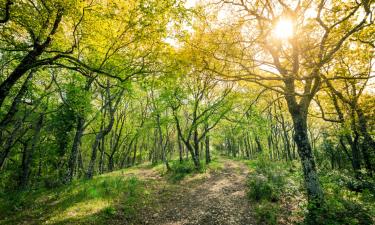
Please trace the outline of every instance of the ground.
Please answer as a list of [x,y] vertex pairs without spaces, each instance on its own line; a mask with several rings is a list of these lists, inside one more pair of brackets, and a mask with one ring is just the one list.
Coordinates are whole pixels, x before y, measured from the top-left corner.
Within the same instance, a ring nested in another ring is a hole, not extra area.
[[[261,158],[254,160],[235,160],[220,156],[215,158],[209,165],[204,165],[202,170],[198,172],[194,170],[190,161],[186,161],[181,164],[177,161],[169,162],[173,172],[168,172],[163,164],[154,165],[144,164],[100,175],[88,180],[81,179],[75,181],[71,184],[53,187],[22,191],[17,190],[0,193],[0,224],[98,224],[113,225],[117,224],[136,225],[212,225],[216,224],[225,225],[278,224],[288,225],[293,224],[302,224],[305,216],[307,203],[302,182],[302,173],[298,163],[268,162]],[[369,189],[361,193],[349,190],[345,185],[350,181],[347,176],[343,176],[337,171],[332,171],[319,174],[325,191],[326,205],[320,218],[321,224],[373,224],[375,217],[374,198]]]
[[191,225],[198,224],[205,224],[209,225],[218,224],[254,224],[254,222],[250,204],[246,197],[245,189],[246,191],[245,183],[248,170],[246,166],[239,162],[226,160],[222,170],[211,171],[210,173],[196,175],[181,182],[178,188],[168,188],[159,190],[159,197],[155,203],[160,206],[156,212],[150,211],[154,215],[148,214],[142,223],[147,224],[170,225],[178,225],[187,224]]
[[242,162],[219,158],[212,167],[208,166],[205,172],[191,174],[178,181],[171,181],[163,166],[154,167],[145,165],[113,172],[96,177],[91,181],[78,181],[72,185],[61,187],[55,190],[48,190],[25,194],[15,200],[16,204],[8,201],[2,205],[4,212],[0,212],[0,224],[144,224],[161,225],[226,224],[255,224],[251,206],[246,197],[246,189],[245,184],[249,169]]

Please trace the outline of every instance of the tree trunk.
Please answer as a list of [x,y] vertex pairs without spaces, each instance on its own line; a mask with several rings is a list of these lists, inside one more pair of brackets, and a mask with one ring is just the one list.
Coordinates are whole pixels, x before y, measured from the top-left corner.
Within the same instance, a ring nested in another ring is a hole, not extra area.
[[101,155],[100,153],[99,168],[99,174],[103,174],[104,172],[104,163],[105,157],[104,159],[105,155],[105,137],[104,135],[100,144],[100,151]]
[[[18,106],[25,94],[28,89],[29,84],[33,76],[34,72],[35,71],[31,71],[19,90],[10,107],[10,108],[7,113],[1,121],[0,124],[0,130],[2,130],[12,121],[12,117],[16,114],[18,110]],[[2,142],[0,139],[0,143],[2,143]]]
[[209,137],[206,133],[205,142],[205,156],[206,164],[210,163],[211,162],[210,149],[210,142]]
[[193,137],[194,149],[195,156],[198,160],[199,161],[200,152],[198,151],[200,150],[199,145],[198,135],[198,131],[197,129],[199,128],[195,128]]
[[83,135],[84,129],[84,125],[85,121],[83,117],[79,116],[77,120],[78,120],[77,123],[75,136],[73,141],[72,148],[68,164],[68,174],[67,181],[70,182],[73,180],[74,175],[76,167],[77,162],[77,158],[79,150],[80,145],[80,141]]
[[[4,146],[1,146],[2,151],[0,153],[0,171],[1,171],[10,152],[17,139],[21,138],[24,135],[20,135],[20,137],[16,137],[18,136],[17,134],[20,130],[23,123],[23,121],[17,121],[14,126],[14,128],[11,133],[9,138],[7,138],[6,143],[5,141]],[[24,134],[26,131],[25,129]]]
[[20,63],[7,78],[1,83],[0,88],[0,107],[1,107],[5,99],[8,95],[10,91],[10,90],[16,83],[28,70],[32,68],[32,66],[35,62],[36,61],[38,56],[39,56],[43,53],[44,49],[45,48],[38,48],[31,51],[22,59]]
[[179,136],[177,132],[177,139],[179,151],[179,160],[181,164],[183,160],[183,149],[180,136]]
[[375,142],[370,135],[367,130],[367,120],[361,108],[358,107],[356,111],[358,116],[359,131],[363,137],[361,148],[365,163],[366,168],[370,175],[371,176],[372,176],[375,169],[375,164],[374,166],[375,160],[375,155],[374,157],[375,151]]
[[352,137],[350,135],[346,135],[346,138],[350,146],[351,150],[351,159],[353,170],[355,174],[356,177],[359,178],[359,174],[361,169],[361,157],[358,143],[359,139],[359,137],[358,133],[355,132],[353,140]]
[[134,166],[136,162],[137,148],[137,139],[134,146],[134,149],[132,161],[132,165]]
[[25,146],[22,159],[21,171],[19,183],[20,188],[22,189],[27,187],[29,182],[30,172],[33,155],[38,142],[43,123],[44,118],[44,114],[41,114],[35,126],[35,130],[30,149],[28,149],[27,145]]
[[[111,97],[109,89],[110,85],[109,80],[107,80],[107,89],[106,87],[107,97],[109,102],[108,106],[109,116],[109,122],[107,126],[97,134],[94,142],[92,146],[92,152],[90,161],[88,169],[86,174],[86,178],[90,179],[93,177],[95,164],[97,155],[97,149],[100,141],[111,131],[114,124],[114,115],[117,109],[119,103],[124,92],[124,89],[120,91],[120,92],[117,99],[115,104],[113,106],[111,102]],[[105,119],[104,117],[103,120]]]
[[25,55],[21,61],[5,80],[0,84],[0,109],[6,97],[8,96],[11,89],[22,76],[29,70],[38,66],[36,62],[38,58],[45,50],[50,44],[52,40],[51,36],[55,34],[58,28],[63,16],[63,8],[59,8],[57,12],[52,29],[49,33],[49,35],[43,43],[41,44],[37,42],[33,43],[35,47]]
[[257,150],[258,152],[262,152],[262,146],[260,142],[260,140],[258,136],[256,136],[255,139],[257,146]]
[[323,193],[318,177],[316,169],[315,161],[312,153],[312,149],[310,143],[308,139],[307,128],[307,117],[305,113],[299,112],[299,114],[293,114],[292,116],[295,132],[294,139],[297,145],[298,152],[301,159],[302,166],[304,175],[304,182],[306,187],[309,203],[313,203],[315,205],[320,206],[323,202],[324,198]]

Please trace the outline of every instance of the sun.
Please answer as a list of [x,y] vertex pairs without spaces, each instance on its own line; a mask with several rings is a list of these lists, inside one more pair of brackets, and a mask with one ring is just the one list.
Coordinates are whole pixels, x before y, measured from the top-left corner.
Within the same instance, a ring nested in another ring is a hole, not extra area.
[[294,28],[293,23],[290,19],[280,19],[276,24],[273,31],[274,31],[274,33],[278,39],[287,39],[293,36],[294,32]]

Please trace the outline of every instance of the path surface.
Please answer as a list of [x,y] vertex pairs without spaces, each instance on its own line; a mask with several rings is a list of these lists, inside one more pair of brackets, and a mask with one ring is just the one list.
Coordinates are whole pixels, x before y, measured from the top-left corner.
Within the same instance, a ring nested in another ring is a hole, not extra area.
[[234,225],[238,224],[245,225],[255,224],[252,213],[251,207],[246,197],[246,188],[245,184],[248,171],[247,167],[241,163],[229,160],[225,160],[223,169],[215,172],[211,172],[204,175],[192,177],[185,180],[173,188],[167,186],[158,191],[158,195],[154,207],[144,214],[142,224],[169,225],[194,225],[198,224],[211,225]]

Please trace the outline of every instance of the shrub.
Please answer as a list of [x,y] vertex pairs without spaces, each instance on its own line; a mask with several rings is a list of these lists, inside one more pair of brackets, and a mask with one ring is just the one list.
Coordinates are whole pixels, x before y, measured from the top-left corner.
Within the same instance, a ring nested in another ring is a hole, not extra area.
[[369,210],[364,209],[360,204],[340,198],[335,197],[335,198],[330,197],[326,199],[324,205],[318,208],[313,208],[310,206],[308,207],[309,211],[305,218],[305,224],[310,225],[318,225],[322,224],[339,225],[343,224],[358,225],[372,225],[373,221],[368,211]]
[[169,179],[173,182],[175,182],[179,181],[183,179],[189,174],[196,172],[204,172],[205,170],[205,166],[203,165],[201,165],[200,169],[197,171],[192,161],[188,160],[189,161],[181,161],[183,162],[177,161],[172,161],[170,164],[170,171],[168,171],[169,175]]
[[321,171],[320,178],[323,187],[325,191],[325,201],[324,205],[318,208],[314,208],[308,206],[309,211],[305,218],[305,224],[330,224],[334,225],[343,224],[373,224],[370,208],[374,199],[374,197],[372,193],[373,185],[371,185],[371,179],[365,179],[359,180],[352,176],[349,172],[333,170],[331,171]]
[[263,203],[258,205],[255,209],[256,214],[256,218],[258,222],[258,223],[271,224],[277,224],[277,220],[279,212],[279,208],[276,204],[267,202],[263,202]]
[[106,216],[110,217],[115,215],[116,214],[116,210],[113,206],[109,206],[107,207],[103,210],[103,211]]
[[283,193],[286,182],[286,175],[282,168],[275,164],[261,159],[255,163],[255,172],[249,175],[247,184],[248,188],[248,196],[249,198],[257,201],[264,200],[270,201],[274,202],[279,200],[281,194]]
[[252,175],[254,176],[250,176],[247,184],[249,189],[248,192],[248,197],[251,199],[258,201],[262,200],[266,200],[273,201],[277,199],[277,194],[275,193],[275,189],[272,185],[268,180],[268,178],[263,175]]

